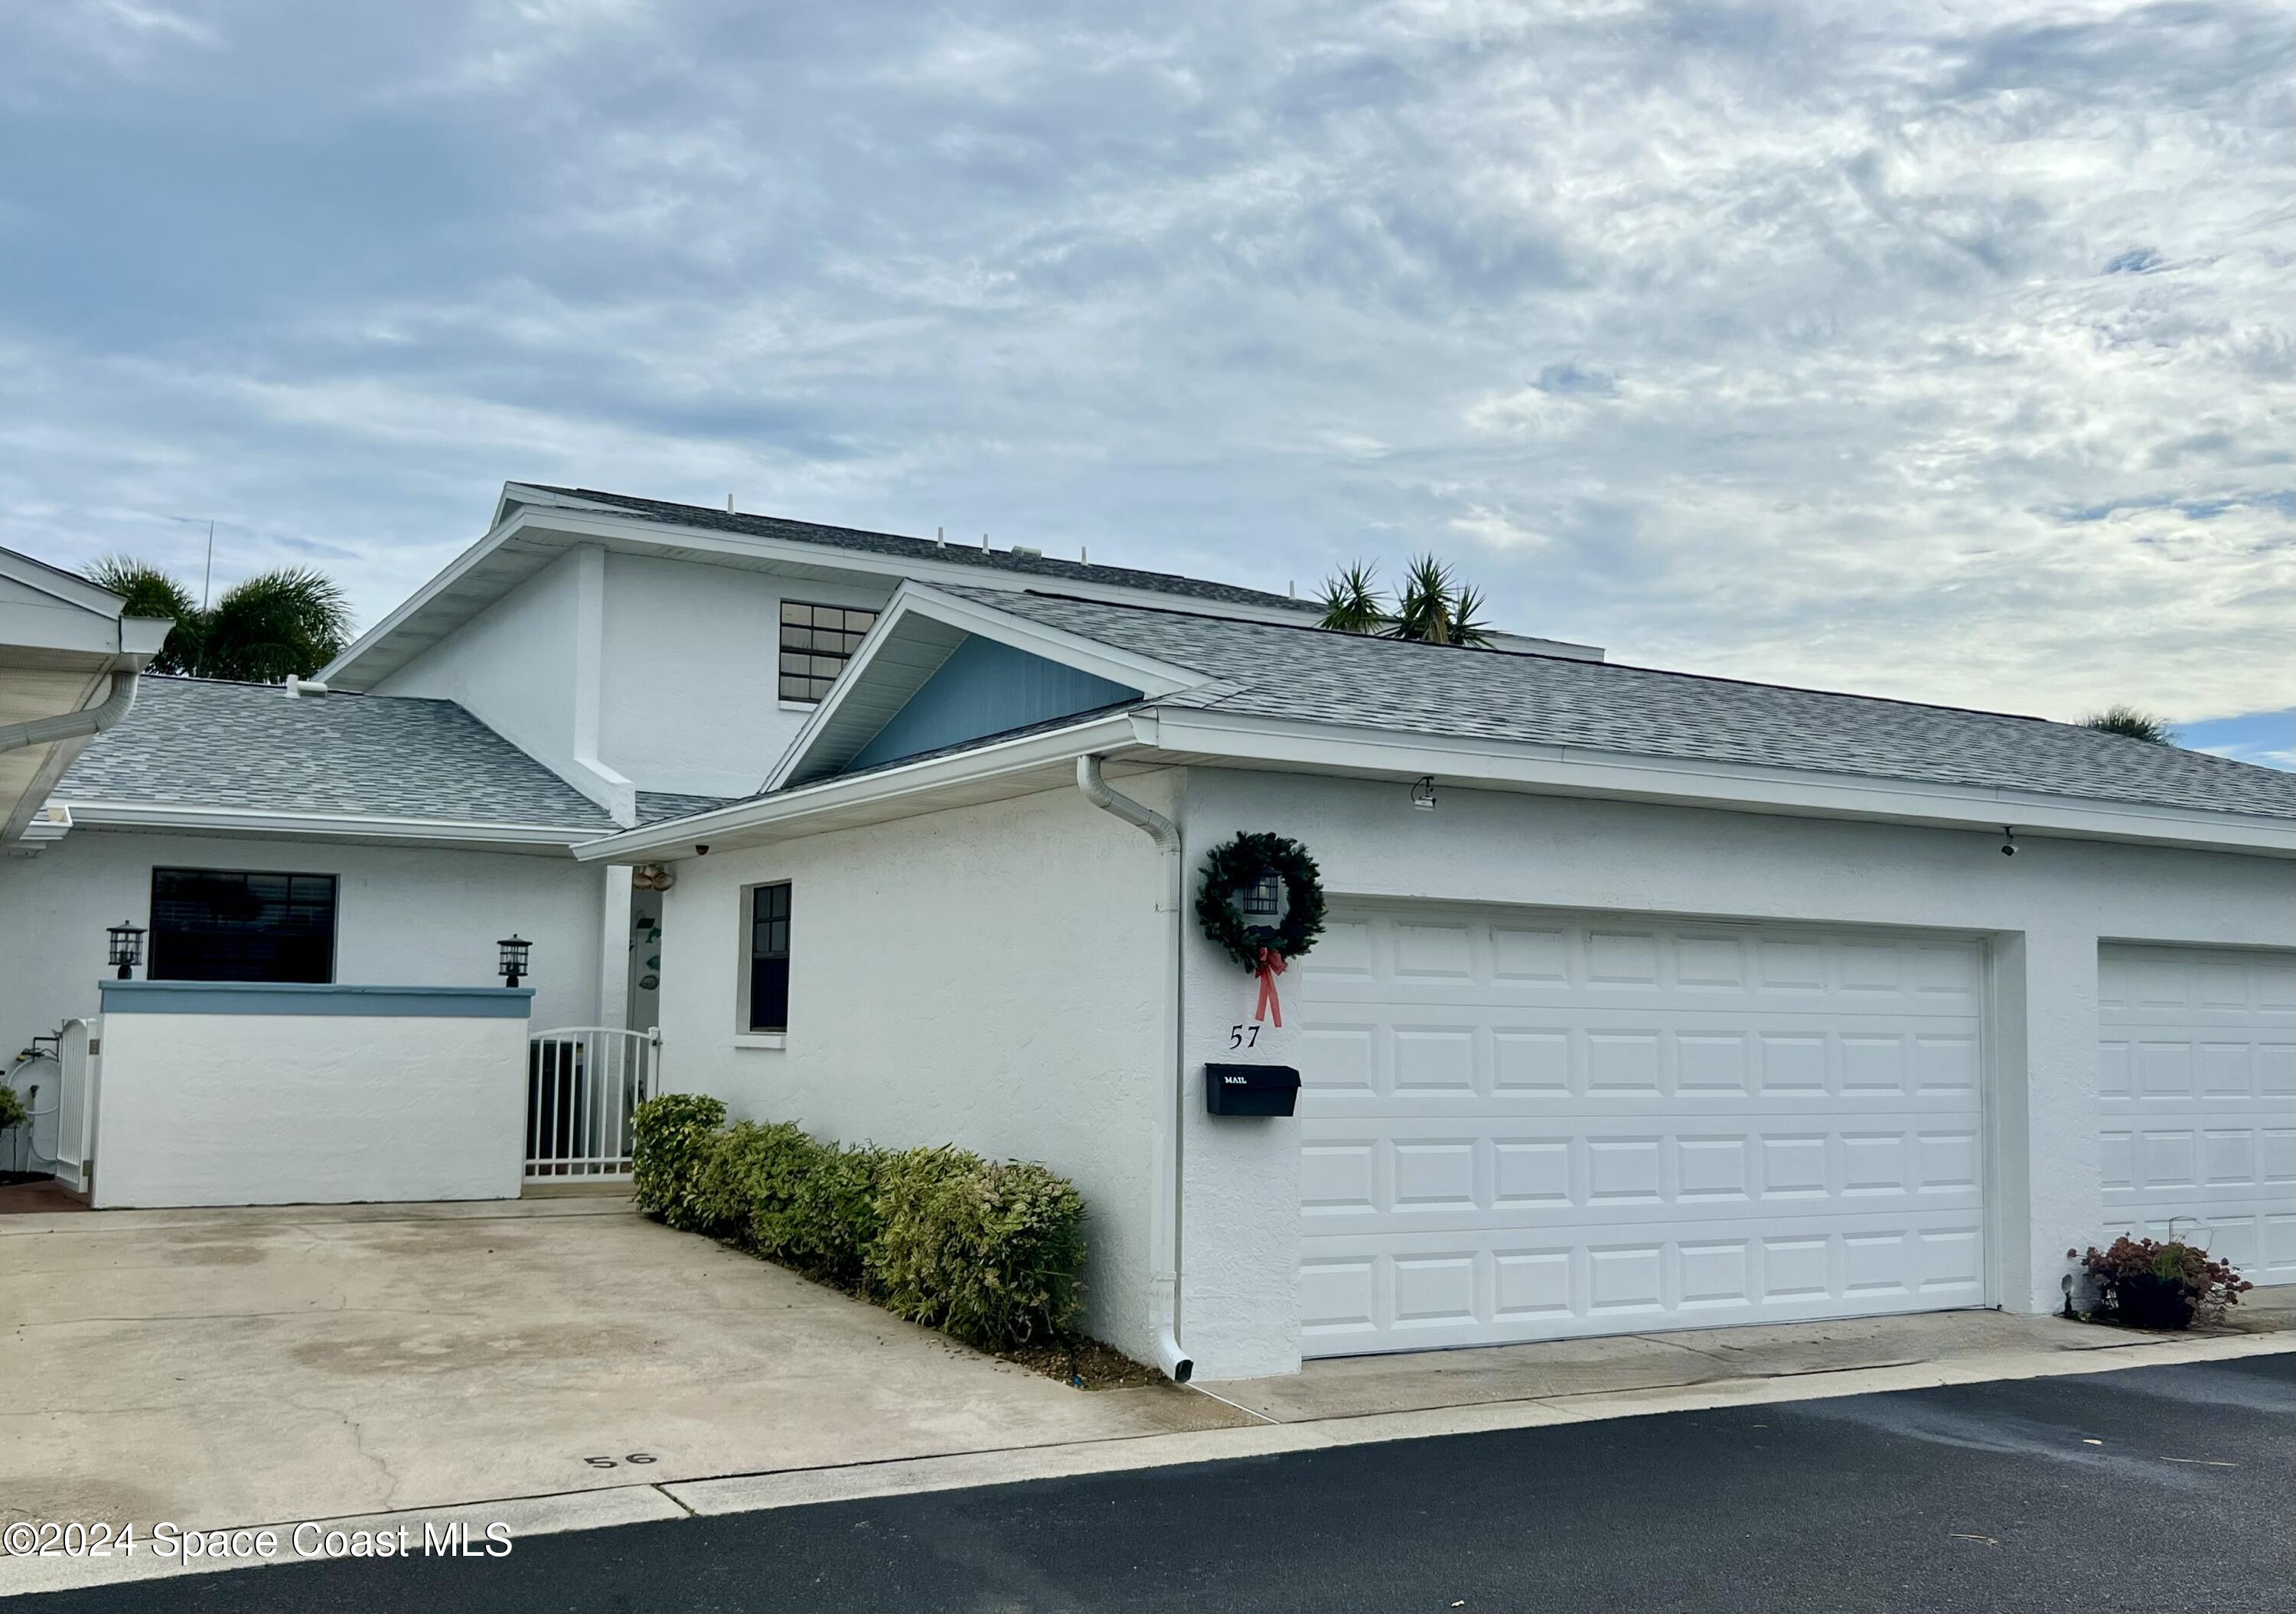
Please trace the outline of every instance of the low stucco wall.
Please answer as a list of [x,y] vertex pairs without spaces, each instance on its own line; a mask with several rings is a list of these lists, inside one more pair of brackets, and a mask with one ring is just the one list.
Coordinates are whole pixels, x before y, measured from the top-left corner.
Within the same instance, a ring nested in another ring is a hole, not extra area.
[[524,989],[254,986],[234,983],[104,983],[94,1200],[98,1208],[500,1199],[521,1192],[529,993]]

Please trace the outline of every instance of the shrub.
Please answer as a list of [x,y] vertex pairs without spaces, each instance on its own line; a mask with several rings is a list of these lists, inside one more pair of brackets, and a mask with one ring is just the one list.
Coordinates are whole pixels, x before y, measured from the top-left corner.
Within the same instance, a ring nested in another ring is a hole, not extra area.
[[29,1118],[29,1114],[21,1098],[13,1088],[0,1085],[0,1132],[26,1125]]
[[1082,1199],[1071,1184],[1040,1165],[991,1162],[952,1147],[908,1151],[885,1160],[875,1203],[883,1225],[866,1256],[867,1270],[889,1309],[983,1348],[1011,1348],[1055,1338],[1068,1331],[1082,1304]]
[[1001,1349],[1059,1340],[1073,1323],[1082,1301],[1082,1200],[1073,1185],[1038,1164],[991,1162],[953,1147],[896,1151],[824,1143],[791,1124],[744,1122],[726,1128],[724,1106],[715,1099],[677,1094],[648,1102],[634,1112],[634,1189],[639,1208],[676,1228],[713,1234],[838,1286],[876,1299],[890,1310],[982,1348]]
[[2205,1251],[2174,1240],[2166,1242],[2120,1237],[2105,1251],[2091,1246],[2079,1259],[2100,1292],[2099,1312],[2136,1326],[2158,1329],[2183,1329],[2196,1320],[2212,1321],[2253,1286],[2228,1262],[2210,1258]]
[[700,1232],[705,1225],[697,1202],[704,1161],[715,1149],[718,1128],[725,1122],[726,1110],[721,1101],[705,1095],[676,1094],[662,1095],[638,1105],[633,1111],[633,1192],[639,1209],[675,1228]]

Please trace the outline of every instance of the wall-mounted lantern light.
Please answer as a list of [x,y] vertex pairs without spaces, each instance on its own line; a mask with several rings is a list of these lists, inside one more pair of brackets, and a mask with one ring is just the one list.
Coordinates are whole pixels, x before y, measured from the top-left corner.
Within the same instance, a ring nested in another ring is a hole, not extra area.
[[532,944],[514,934],[511,937],[498,940],[499,958],[499,972],[504,978],[506,987],[519,987],[522,977],[529,973],[529,958]]
[[1431,775],[1420,777],[1411,787],[1410,805],[1414,810],[1433,811],[1436,806],[1435,782]]
[[117,968],[117,979],[123,980],[131,979],[134,969],[141,963],[143,939],[146,933],[144,930],[133,924],[132,921],[124,921],[120,925],[106,928],[109,943],[109,962]]

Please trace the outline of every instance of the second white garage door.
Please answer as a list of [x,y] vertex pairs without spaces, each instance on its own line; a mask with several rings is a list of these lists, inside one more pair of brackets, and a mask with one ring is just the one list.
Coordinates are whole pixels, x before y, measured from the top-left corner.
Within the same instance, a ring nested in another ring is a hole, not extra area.
[[1456,908],[1340,910],[1300,971],[1303,1348],[1308,1356],[1983,1305],[1980,947],[1972,938]]

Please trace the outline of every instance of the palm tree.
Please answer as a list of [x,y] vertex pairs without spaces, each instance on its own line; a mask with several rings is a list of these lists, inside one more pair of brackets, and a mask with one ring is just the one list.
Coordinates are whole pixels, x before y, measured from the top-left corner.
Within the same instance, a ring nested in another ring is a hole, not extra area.
[[1489,644],[1488,625],[1473,620],[1473,615],[1483,608],[1482,595],[1471,586],[1457,583],[1451,570],[1431,553],[1413,558],[1406,571],[1399,600],[1385,635],[1390,637],[1431,643],[1477,646]]
[[1324,611],[1319,625],[1324,629],[1365,635],[1382,633],[1389,620],[1386,606],[1375,580],[1375,567],[1359,561],[1332,575],[1324,584],[1318,602]]
[[339,655],[348,643],[353,619],[340,586],[312,568],[287,567],[250,578],[230,589],[209,610],[198,607],[182,584],[157,567],[123,557],[112,557],[91,569],[91,580],[127,597],[128,615],[173,618],[176,624],[152,664],[154,670],[217,678],[275,684],[290,676],[308,676]]
[[1456,581],[1450,569],[1431,555],[1414,557],[1406,571],[1399,601],[1391,605],[1377,586],[1375,566],[1359,561],[1326,578],[1317,601],[1324,613],[1318,626],[1324,629],[1439,644],[1487,646],[1492,642],[1490,626],[1480,619],[1487,603],[1480,589]]
[[2165,718],[2127,703],[2117,703],[2100,712],[2095,713],[2083,719],[2082,725],[2091,729],[2157,744],[2169,745],[2175,742],[2176,732]]

